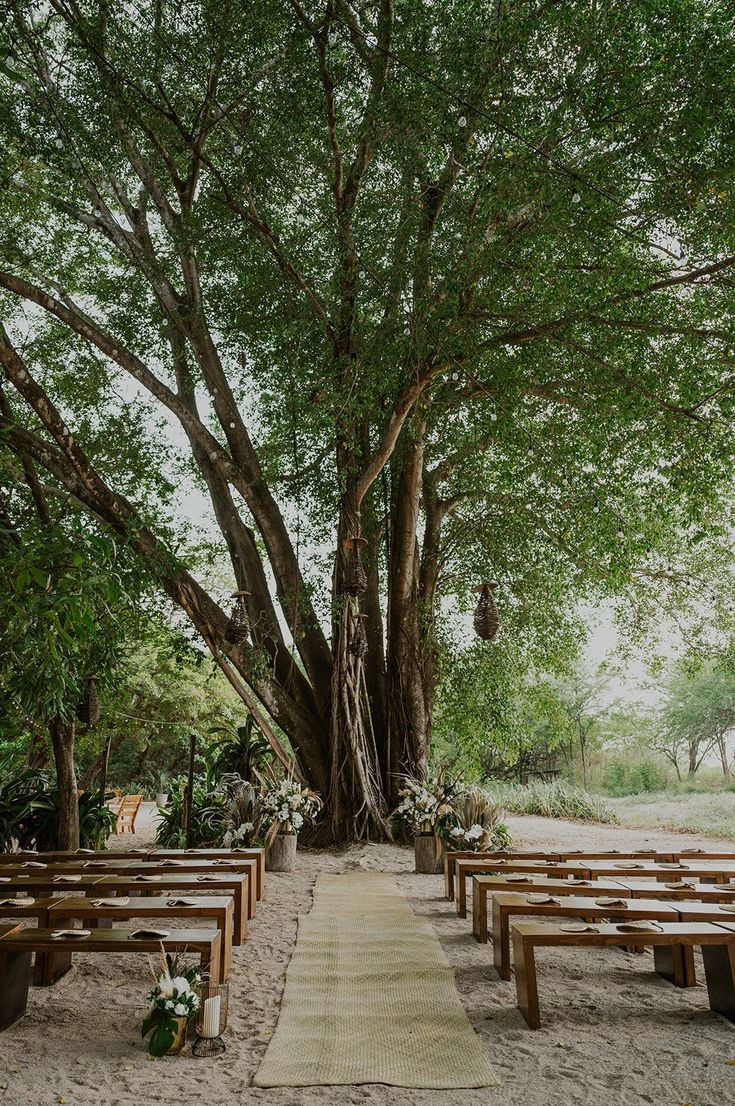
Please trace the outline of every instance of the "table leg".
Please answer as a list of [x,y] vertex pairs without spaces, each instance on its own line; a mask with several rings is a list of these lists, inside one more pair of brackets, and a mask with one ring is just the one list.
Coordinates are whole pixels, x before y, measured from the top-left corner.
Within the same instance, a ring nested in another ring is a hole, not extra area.
[[463,869],[457,872],[457,913],[459,917],[466,918],[467,879],[467,874]]
[[513,931],[513,944],[517,998],[517,1005],[530,1029],[537,1029],[541,1026],[538,996],[534,948],[530,942],[526,943],[518,931]]

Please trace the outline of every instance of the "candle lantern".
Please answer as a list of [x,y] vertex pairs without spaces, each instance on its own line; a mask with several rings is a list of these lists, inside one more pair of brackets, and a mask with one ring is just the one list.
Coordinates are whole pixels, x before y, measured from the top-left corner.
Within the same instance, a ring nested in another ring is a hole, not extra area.
[[195,1028],[197,1038],[192,1047],[192,1055],[205,1057],[218,1055],[225,1051],[226,1046],[222,1038],[227,1022],[229,988],[227,983],[215,983],[205,980],[198,985],[199,1006],[196,1013]]
[[352,634],[349,649],[352,655],[358,658],[364,658],[368,652],[368,644],[364,622],[368,615],[358,614],[354,618],[352,628]]
[[235,601],[224,635],[224,639],[228,644],[238,645],[246,643],[249,637],[250,625],[246,602],[250,592],[241,590],[233,593],[232,597]]
[[494,582],[484,582],[472,590],[480,595],[479,596],[473,619],[474,628],[479,637],[485,640],[494,641],[498,634],[500,627],[500,617],[492,593],[499,585]]
[[346,538],[345,545],[348,550],[348,558],[344,573],[343,590],[346,594],[357,597],[364,594],[367,589],[367,576],[361,561],[360,549],[367,545],[366,539],[356,536]]
[[90,676],[87,681],[85,697],[79,706],[77,713],[80,722],[87,726],[94,726],[99,722],[101,715],[101,708],[97,686],[98,676]]

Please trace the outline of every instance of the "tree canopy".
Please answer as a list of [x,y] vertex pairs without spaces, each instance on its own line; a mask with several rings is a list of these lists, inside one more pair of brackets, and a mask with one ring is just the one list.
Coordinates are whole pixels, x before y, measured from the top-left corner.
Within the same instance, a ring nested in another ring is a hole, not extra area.
[[[437,678],[437,616],[483,577],[499,580],[506,632],[539,637],[558,654],[569,631],[568,609],[584,594],[636,595],[655,603],[689,547],[727,533],[732,456],[733,103],[729,93],[735,46],[725,4],[679,0],[651,5],[421,3],[359,5],[340,0],[225,5],[196,0],[125,5],[54,0],[41,10],[10,1],[2,33],[8,53],[0,70],[2,200],[0,361],[7,377],[1,439],[134,548],[193,624],[244,698],[258,702],[289,738],[305,779],[327,794],[338,832],[379,832],[399,771],[426,766]],[[175,484],[205,495],[232,581],[247,592],[253,635],[247,648],[226,646],[223,576],[202,570],[177,521],[158,508]],[[350,537],[365,538],[366,594],[344,594]],[[351,650],[361,615],[366,615],[368,657]],[[173,456],[161,450],[163,432],[177,443]]]

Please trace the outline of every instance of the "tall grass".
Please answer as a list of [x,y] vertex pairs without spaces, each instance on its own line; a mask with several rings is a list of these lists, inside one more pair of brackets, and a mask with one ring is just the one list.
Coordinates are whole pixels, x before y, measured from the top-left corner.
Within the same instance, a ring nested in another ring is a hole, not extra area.
[[487,787],[495,800],[512,813],[604,823],[616,823],[618,818],[605,800],[584,790],[559,781],[548,783],[539,781],[524,785],[492,781]]

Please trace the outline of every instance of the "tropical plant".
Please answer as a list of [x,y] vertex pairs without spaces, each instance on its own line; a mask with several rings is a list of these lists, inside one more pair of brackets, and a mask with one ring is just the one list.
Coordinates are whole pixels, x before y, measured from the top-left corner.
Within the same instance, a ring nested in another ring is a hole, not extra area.
[[227,787],[227,807],[222,827],[224,831],[222,841],[223,846],[228,847],[250,846],[260,838],[263,829],[264,815],[263,803],[259,791],[251,782],[234,777]]
[[462,849],[480,851],[507,848],[511,841],[508,829],[504,823],[505,811],[503,807],[494,801],[491,795],[480,787],[474,785],[468,787],[455,797],[452,804],[456,819],[456,825],[451,828],[446,835],[446,839],[452,846]]
[[267,739],[257,727],[254,717],[250,714],[243,725],[224,727],[212,727],[208,733],[221,736],[208,746],[206,756],[215,776],[234,775],[252,783],[256,782],[258,770],[263,770],[272,759],[272,751]]
[[169,848],[185,847],[188,843],[192,847],[215,847],[221,844],[227,813],[227,791],[210,778],[195,778],[189,816],[189,830],[187,843],[187,831],[184,823],[187,783],[187,778],[182,776],[172,779],[168,807],[159,810],[156,837],[157,843]]
[[197,967],[184,968],[179,958],[165,955],[162,947],[161,955],[162,969],[158,975],[154,974],[155,985],[148,995],[149,1010],[143,1022],[141,1034],[144,1039],[149,1033],[148,1051],[151,1056],[160,1057],[170,1049],[178,1033],[178,1018],[190,1019],[199,1008],[199,996],[196,988],[201,980],[201,970]]

